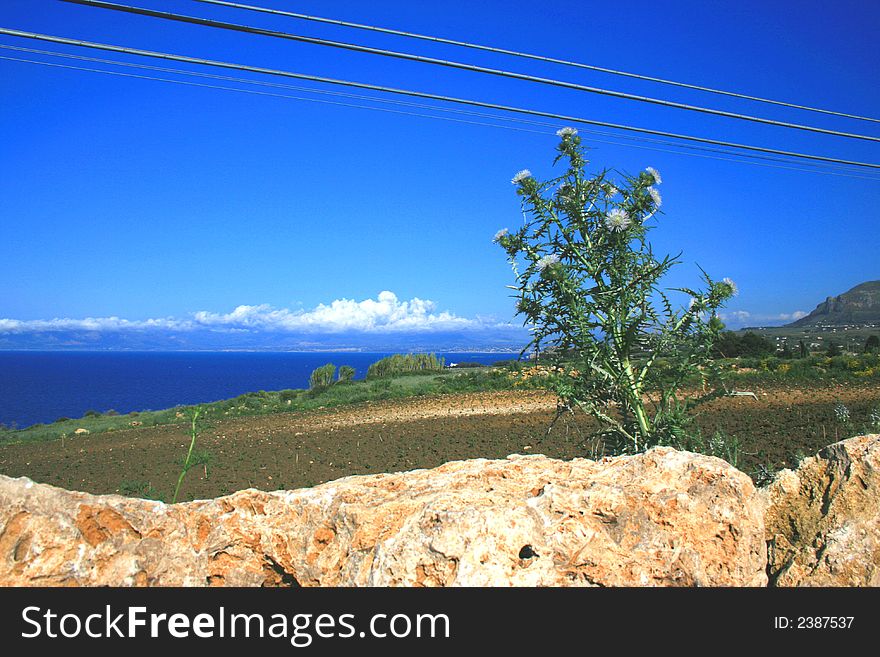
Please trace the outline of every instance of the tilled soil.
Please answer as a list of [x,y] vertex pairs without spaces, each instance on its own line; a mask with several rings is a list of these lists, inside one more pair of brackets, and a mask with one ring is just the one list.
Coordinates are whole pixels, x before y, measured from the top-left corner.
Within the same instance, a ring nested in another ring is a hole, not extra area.
[[[341,408],[221,420],[200,431],[195,450],[210,453],[209,463],[191,469],[181,489],[180,500],[207,498],[251,487],[267,490],[306,487],[345,476],[435,467],[447,461],[472,458],[503,458],[512,453],[540,453],[560,459],[601,455],[601,446],[588,439],[595,426],[589,418],[564,416],[547,432],[556,414],[555,396],[537,391],[504,391],[436,396],[360,404]],[[738,467],[749,473],[792,465],[799,456],[812,454],[828,444],[864,430],[870,410],[880,405],[880,388],[876,385],[825,385],[805,387],[755,389],[757,400],[750,397],[727,397],[704,405],[696,422],[706,437],[719,430],[740,440]],[[187,424],[123,430],[50,442],[0,445],[0,473],[93,493],[131,492],[149,486],[167,501],[172,495],[189,442]],[[846,426],[837,421],[833,409],[838,401],[848,405],[852,418]]]

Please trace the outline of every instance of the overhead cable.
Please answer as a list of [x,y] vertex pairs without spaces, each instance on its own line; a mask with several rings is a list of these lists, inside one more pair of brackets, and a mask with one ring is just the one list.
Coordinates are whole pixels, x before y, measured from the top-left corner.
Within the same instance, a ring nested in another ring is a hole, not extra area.
[[456,40],[334,19],[320,17],[293,12],[221,0],[195,0],[202,3],[288,17],[314,22],[333,25],[410,38],[522,58],[583,69],[715,94],[829,115],[864,121],[880,123],[880,119],[808,106],[688,83],[613,69],[557,58]]
[[[84,67],[10,57],[0,56],[0,60],[28,63],[61,68],[155,81],[219,90],[278,98],[334,105],[351,108],[386,112],[422,118],[441,120],[478,126],[496,128],[545,135],[551,134],[550,130],[542,131],[514,126],[435,115],[345,102],[300,97],[283,94],[164,78]],[[737,159],[654,147],[637,144],[591,138],[590,142],[682,155],[795,171],[862,179],[880,182],[880,178],[827,169],[808,163],[804,164],[815,168],[804,168],[754,161],[755,158],[786,162],[778,159],[710,149],[706,149],[714,152],[725,153],[737,157]],[[494,120],[509,121],[509,117],[482,115],[475,112],[465,112]],[[455,110],[425,106],[437,111],[446,112]],[[584,132],[596,134],[608,134],[585,129]],[[674,144],[679,148],[689,148],[685,145]],[[374,101],[381,101],[381,99],[362,97]],[[246,84],[253,81],[237,80]]]
[[347,50],[372,54],[514,79],[662,106],[786,128],[867,141],[880,142],[880,137],[840,131],[782,121],[682,103],[661,99],[599,88],[558,80],[429,57],[312,37],[197,17],[96,0],[62,0],[65,2],[181,22],[252,34],[272,37]]
[[[558,129],[559,124],[505,115],[489,115],[476,111],[394,99],[259,80],[173,68],[53,51],[0,44],[1,49],[129,68],[139,69],[258,86],[368,101],[374,103],[387,104],[476,117],[481,119]],[[606,136],[631,141],[669,146],[680,149],[714,153],[752,160],[757,159],[776,162],[793,163],[790,159],[772,156],[738,152],[717,148],[674,142],[642,136],[615,133],[582,127],[581,131],[587,134]],[[842,171],[853,171],[852,167],[827,163],[802,162],[802,165],[822,168],[820,172],[827,172],[830,166]],[[123,75],[100,69],[69,67],[78,70]],[[128,76],[159,81],[189,83],[147,76]],[[8,60],[51,65],[45,62],[13,58],[3,58]],[[245,90],[208,85],[194,85],[227,90],[241,91]],[[381,109],[342,103],[335,104],[368,109]],[[284,95],[278,97],[312,101],[312,99],[300,98]],[[592,140],[615,145],[631,145],[615,142]],[[419,114],[412,115],[430,118],[445,118]],[[679,152],[660,149],[653,149],[665,152]],[[492,124],[492,127],[507,127]]]
[[54,36],[0,27],[0,34],[49,42],[193,64],[237,70],[350,87],[466,105],[560,120],[566,122],[598,126],[733,148],[823,162],[828,162],[880,170],[880,164],[842,159],[737,143],[601,121],[556,113],[504,105],[500,104],[358,82],[342,80],[281,70],[172,54]]

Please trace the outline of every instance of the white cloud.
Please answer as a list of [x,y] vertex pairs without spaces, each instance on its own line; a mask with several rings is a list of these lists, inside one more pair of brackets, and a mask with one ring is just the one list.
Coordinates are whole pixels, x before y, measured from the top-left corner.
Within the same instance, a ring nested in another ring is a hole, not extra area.
[[28,320],[0,319],[0,333],[18,333],[75,330],[96,331],[117,331],[137,329],[189,330],[194,324],[190,321],[167,318],[140,320],[128,320],[113,316],[109,317],[76,319],[66,318],[57,318],[46,320]]
[[481,319],[467,319],[446,311],[437,312],[435,302],[418,298],[401,301],[392,291],[382,291],[373,299],[358,301],[347,299],[337,299],[328,304],[321,304],[310,310],[293,310],[263,305],[241,305],[228,313],[194,312],[191,319],[164,318],[141,320],[129,320],[113,317],[76,319],[26,320],[0,319],[0,333],[17,333],[74,330],[110,332],[147,329],[188,331],[202,328],[223,331],[308,332],[312,333],[365,332],[417,332],[495,327],[500,325]]
[[748,325],[757,326],[785,322],[795,321],[809,314],[801,310],[797,310],[789,313],[767,314],[757,314],[744,310],[732,311],[719,313],[720,318],[724,321],[740,326]]
[[377,299],[367,299],[360,302],[348,299],[339,299],[327,304],[320,304],[310,311],[292,311],[288,309],[275,309],[268,305],[249,306],[245,305],[239,306],[229,313],[223,314],[201,311],[194,314],[194,320],[197,325],[212,327],[220,326],[256,329],[270,331],[292,331],[325,332],[360,331],[368,332],[441,330],[482,327],[482,323],[477,320],[462,318],[448,312],[435,312],[436,303],[416,298],[401,302],[393,292],[383,291],[378,294]]
[[725,313],[720,313],[721,319],[725,321],[746,322],[752,317],[751,312],[742,310],[740,311],[733,311]]

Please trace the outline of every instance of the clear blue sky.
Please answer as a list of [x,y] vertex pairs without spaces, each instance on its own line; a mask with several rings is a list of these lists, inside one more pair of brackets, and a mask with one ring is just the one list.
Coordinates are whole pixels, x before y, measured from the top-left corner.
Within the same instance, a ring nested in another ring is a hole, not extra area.
[[[500,248],[490,242],[496,230],[522,220],[510,177],[522,167],[549,178],[557,125],[524,132],[426,118],[48,67],[0,59],[0,281],[0,318],[22,321],[113,316],[137,322],[151,318],[190,318],[199,310],[220,318],[240,305],[264,305],[294,315],[343,298],[360,302],[391,290],[400,302],[416,298],[434,302],[433,313],[483,321],[516,322],[506,286],[513,278]],[[256,4],[497,46],[868,116],[880,116],[880,3],[848,0],[839,2],[552,2],[500,1],[424,3],[408,1],[252,0]],[[610,144],[582,129],[595,164],[635,172],[652,165],[663,174],[664,215],[652,238],[658,253],[683,251],[684,263],[668,281],[672,285],[697,283],[697,263],[717,277],[731,277],[741,288],[729,311],[750,313],[746,324],[769,324],[783,314],[811,310],[819,300],[880,276],[880,182],[764,167]],[[880,144],[810,134],[472,73],[44,0],[2,0],[0,26],[465,97],[689,134],[880,163]],[[131,4],[429,55],[734,111],[880,136],[879,125],[722,98],[603,74],[178,0],[132,0]],[[0,43],[130,61],[141,59],[0,36]],[[84,66],[95,65],[1,50],[0,55]]]

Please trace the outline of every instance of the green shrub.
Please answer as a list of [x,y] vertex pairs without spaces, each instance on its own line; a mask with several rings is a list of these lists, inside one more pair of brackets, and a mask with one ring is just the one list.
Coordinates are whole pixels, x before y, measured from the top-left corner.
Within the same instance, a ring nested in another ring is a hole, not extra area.
[[415,354],[395,354],[374,363],[368,368],[367,379],[379,378],[414,373],[424,373],[442,371],[445,366],[445,358],[439,358],[434,354],[417,353]]
[[327,364],[314,370],[311,374],[309,380],[309,385],[310,389],[316,389],[329,387],[333,382],[334,377],[336,370],[336,366],[332,364]]
[[374,392],[381,392],[390,391],[393,382],[389,379],[385,379],[383,380],[375,380],[370,382],[370,390]]
[[718,358],[753,357],[769,356],[776,353],[776,346],[766,338],[749,331],[742,335],[727,331],[721,333],[712,348],[713,357]]
[[673,437],[666,443],[680,450],[690,451],[720,458],[726,461],[735,467],[738,467],[742,450],[742,444],[736,436],[731,436],[721,431],[716,431],[707,439],[703,436],[701,431],[697,429],[683,432],[680,436]]
[[125,480],[120,483],[119,490],[120,494],[131,497],[135,497],[143,499],[158,500],[162,500],[162,496],[158,492],[149,482],[138,480]]
[[351,381],[354,377],[355,373],[355,369],[350,366],[344,365],[340,367],[338,373],[338,381],[342,383]]

